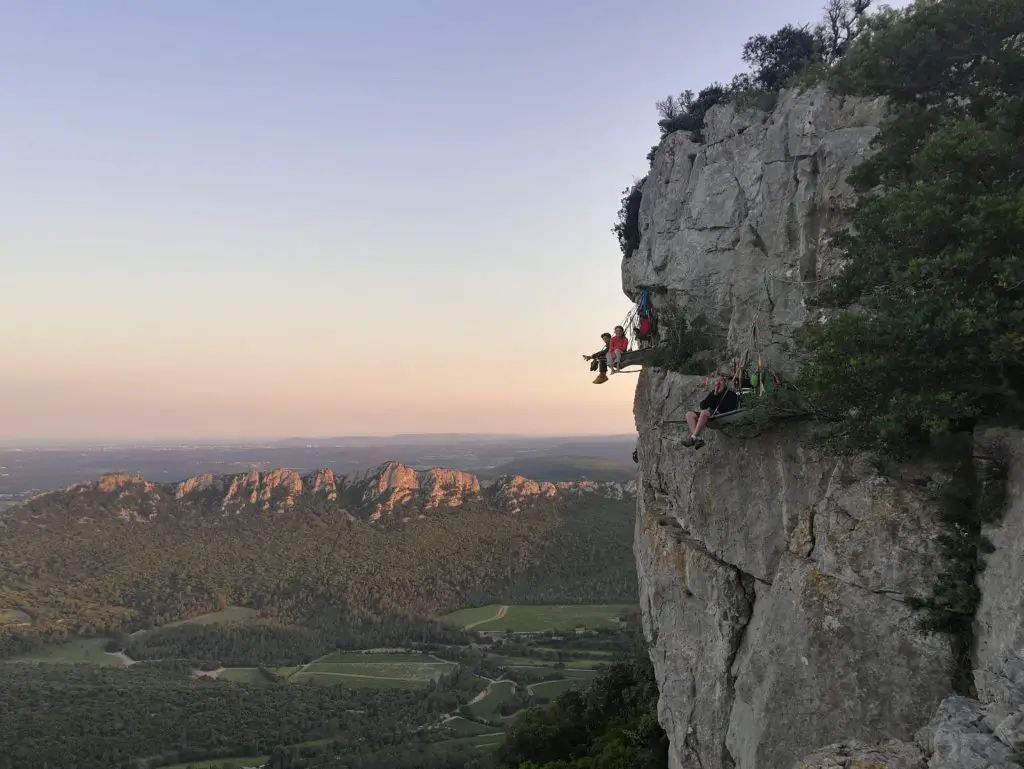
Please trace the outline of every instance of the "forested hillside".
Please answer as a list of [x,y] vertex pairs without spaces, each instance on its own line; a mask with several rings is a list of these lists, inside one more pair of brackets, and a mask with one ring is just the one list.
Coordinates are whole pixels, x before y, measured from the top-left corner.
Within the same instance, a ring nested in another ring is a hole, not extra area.
[[[130,487],[76,489],[43,496],[0,517],[0,657],[23,651],[41,641],[73,636],[128,633],[236,605],[256,610],[258,616],[243,628],[230,625],[165,631],[148,645],[175,646],[182,657],[247,662],[254,657],[279,664],[308,661],[327,650],[405,643],[411,638],[427,642],[461,642],[457,631],[442,629],[433,618],[462,606],[491,603],[636,603],[631,545],[633,501],[584,492],[520,499],[522,510],[512,513],[470,498],[459,506],[404,511],[404,517],[367,522],[327,496],[298,496],[287,510],[246,509],[228,514],[196,514],[196,506],[167,493],[155,494],[141,482]],[[151,657],[140,640],[132,648],[143,659]]]

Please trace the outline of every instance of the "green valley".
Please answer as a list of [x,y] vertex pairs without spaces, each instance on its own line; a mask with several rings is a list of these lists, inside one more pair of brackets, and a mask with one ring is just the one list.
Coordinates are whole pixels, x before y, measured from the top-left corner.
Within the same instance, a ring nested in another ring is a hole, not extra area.
[[635,642],[636,582],[632,559],[633,498],[617,484],[545,483],[514,477],[478,488],[472,477],[447,471],[408,472],[392,464],[352,483],[331,477],[329,491],[320,494],[324,472],[300,480],[280,470],[163,486],[121,475],[43,495],[0,516],[0,607],[0,685],[14,704],[0,714],[0,741],[19,746],[0,758],[0,769],[32,765],[64,769],[153,769],[190,766],[342,767],[346,766],[473,767],[499,742],[517,713],[551,703],[559,694],[584,688],[610,665],[628,658]]

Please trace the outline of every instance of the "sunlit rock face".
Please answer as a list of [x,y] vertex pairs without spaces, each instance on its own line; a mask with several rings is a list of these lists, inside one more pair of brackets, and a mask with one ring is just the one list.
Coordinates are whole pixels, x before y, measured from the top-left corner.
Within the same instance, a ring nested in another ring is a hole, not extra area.
[[[648,367],[639,375],[634,407],[638,438],[636,554],[643,624],[660,689],[659,718],[671,741],[670,766],[679,769],[934,769],[1002,767],[1024,743],[1024,516],[1024,437],[1013,431],[978,430],[974,452],[981,457],[996,443],[1012,457],[1007,515],[988,534],[995,547],[982,578],[975,665],[978,699],[959,697],[953,691],[954,658],[948,636],[923,632],[906,598],[929,594],[944,566],[939,539],[943,532],[930,491],[945,477],[935,465],[906,466],[898,477],[883,477],[864,461],[831,457],[814,450],[814,427],[791,424],[746,441],[710,430],[699,452],[680,444],[688,430],[680,421],[709,388],[702,376],[687,376]],[[784,376],[798,370],[790,342],[797,326],[823,320],[809,314],[804,299],[842,265],[827,236],[847,222],[856,198],[845,178],[868,154],[884,113],[883,101],[841,98],[820,89],[784,92],[772,112],[739,113],[728,105],[710,110],[702,144],[683,132],[667,135],[655,153],[640,207],[641,245],[622,265],[623,288],[631,298],[648,288],[656,309],[704,319],[714,357],[763,356]]]

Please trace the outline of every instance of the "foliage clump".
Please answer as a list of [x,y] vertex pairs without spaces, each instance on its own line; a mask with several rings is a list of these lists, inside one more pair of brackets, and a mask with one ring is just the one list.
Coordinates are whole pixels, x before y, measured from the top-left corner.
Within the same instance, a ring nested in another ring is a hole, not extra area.
[[772,386],[762,394],[749,394],[743,396],[743,415],[741,421],[722,429],[730,436],[740,438],[754,438],[766,431],[775,427],[784,422],[807,418],[806,407],[798,390],[790,383],[768,372],[763,375],[773,378]]
[[828,0],[822,21],[815,25],[786,25],[772,34],[760,34],[750,37],[743,47],[742,58],[749,68],[747,72],[738,74],[727,84],[716,82],[697,92],[687,90],[657,102],[656,107],[660,116],[658,124],[663,136],[678,131],[691,131],[693,141],[700,143],[705,140],[702,131],[708,110],[719,104],[733,102],[742,107],[771,108],[779,91],[794,85],[820,81],[834,64],[840,60],[865,27],[871,0]]
[[630,258],[639,246],[641,237],[639,226],[639,214],[643,190],[647,177],[645,176],[635,182],[624,190],[616,224],[612,228],[618,239],[623,258]]
[[872,449],[897,458],[924,447],[943,435],[969,428],[982,416],[1024,425],[1018,394],[1024,385],[1024,98],[1018,85],[1024,78],[1024,6],[1016,0],[946,0],[878,14],[836,67],[830,82],[846,94],[887,97],[893,111],[876,140],[877,153],[858,167],[850,179],[862,196],[852,217],[852,228],[834,238],[845,260],[845,268],[811,303],[831,316],[802,330],[797,341],[807,360],[799,384],[817,416],[834,424],[831,446],[844,453]]
[[708,334],[708,323],[702,315],[688,321],[682,313],[670,307],[663,311],[659,318],[659,330],[660,344],[651,351],[649,362],[652,366],[677,373],[693,375],[703,373],[709,365],[713,366],[714,362],[709,351],[712,347]]
[[665,99],[655,104],[661,118],[658,123],[663,136],[678,131],[689,131],[693,133],[693,140],[699,142],[704,140],[702,132],[706,115],[712,107],[725,101],[731,95],[731,87],[719,83],[715,83],[703,89],[695,96],[692,90],[683,91],[679,96],[670,95]]
[[956,634],[970,634],[972,619],[982,596],[975,577],[984,569],[983,555],[991,551],[991,543],[983,536],[983,526],[999,521],[1005,504],[1008,473],[1008,465],[1004,457],[991,457],[977,462],[967,455],[957,463],[947,482],[937,490],[935,496],[946,531],[940,536],[940,544],[947,569],[934,587],[931,596],[913,601],[917,608],[923,608],[922,625],[925,629]]
[[623,766],[632,769],[663,769],[668,763],[668,740],[657,719],[658,690],[651,663],[646,653],[639,650],[632,661],[610,665],[582,692],[571,691],[562,695],[545,709],[525,711],[515,720],[495,753],[494,764],[497,769],[616,769]]

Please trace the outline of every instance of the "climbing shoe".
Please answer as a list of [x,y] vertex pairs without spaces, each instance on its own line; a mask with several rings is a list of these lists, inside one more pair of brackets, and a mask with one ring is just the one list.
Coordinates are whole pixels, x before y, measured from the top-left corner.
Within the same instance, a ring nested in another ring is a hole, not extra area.
[[695,444],[695,440],[692,436],[688,436],[681,441],[684,446],[691,447]]
[[705,441],[701,438],[697,438],[693,443],[694,450],[699,449],[705,445]]
[[609,380],[606,374],[599,374],[597,378],[592,382],[595,384],[601,384]]

